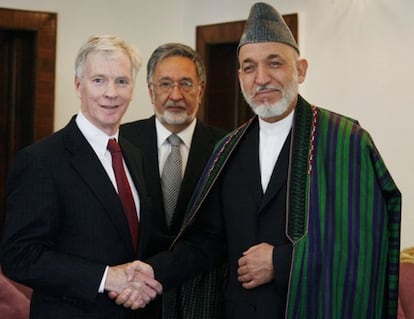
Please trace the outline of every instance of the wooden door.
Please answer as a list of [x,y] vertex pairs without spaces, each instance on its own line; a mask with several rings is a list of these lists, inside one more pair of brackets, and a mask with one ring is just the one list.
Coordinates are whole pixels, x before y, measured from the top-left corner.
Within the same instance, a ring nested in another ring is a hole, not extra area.
[[4,218],[5,204],[5,185],[8,172],[15,155],[16,151],[47,135],[51,134],[53,130],[54,114],[55,59],[57,14],[53,13],[38,12],[0,8],[0,136],[0,237]]

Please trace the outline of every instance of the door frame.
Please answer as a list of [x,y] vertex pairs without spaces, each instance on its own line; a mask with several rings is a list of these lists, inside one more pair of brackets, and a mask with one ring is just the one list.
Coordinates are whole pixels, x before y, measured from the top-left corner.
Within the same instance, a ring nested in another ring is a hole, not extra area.
[[33,136],[35,141],[52,133],[54,128],[55,79],[56,42],[57,32],[57,14],[55,13],[0,8],[0,29],[24,30],[31,31],[36,33],[35,55],[35,62],[36,68],[35,72],[34,95],[34,129]]
[[[18,149],[49,135],[54,131],[55,77],[56,46],[57,30],[57,14],[55,13],[0,8],[0,31],[20,31],[34,33],[33,63],[31,69],[27,72],[33,75],[30,90],[30,94],[33,98],[29,104],[24,106],[31,109],[29,111],[32,122],[29,129],[31,130],[31,140],[25,141],[25,145],[21,144],[17,136],[6,136],[7,140],[4,144],[0,145],[1,154],[0,171],[0,237],[2,234],[2,229],[4,221],[5,207],[5,189],[6,177],[10,168],[10,164],[13,160]],[[2,104],[7,98],[3,97]],[[10,107],[7,103],[4,107]],[[17,117],[15,121],[20,121]],[[7,125],[9,123],[1,123]]]

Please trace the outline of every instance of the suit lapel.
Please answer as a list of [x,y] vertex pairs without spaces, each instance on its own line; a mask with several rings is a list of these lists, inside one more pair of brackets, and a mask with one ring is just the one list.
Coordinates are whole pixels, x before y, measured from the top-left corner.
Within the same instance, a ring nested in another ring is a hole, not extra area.
[[[188,204],[190,198],[207,161],[210,156],[213,147],[215,143],[206,127],[197,122],[193,136],[186,168],[182,183],[172,223],[172,228],[175,226],[174,220],[184,220],[181,218],[186,211]],[[180,228],[181,224],[176,226]]]
[[144,163],[148,163],[148,165],[144,165],[144,173],[146,177],[146,181],[148,190],[151,195],[154,201],[162,201],[162,195],[160,183],[160,178],[158,162],[158,155],[157,138],[155,124],[155,116],[152,116],[150,119],[146,120],[145,125],[146,126],[141,132],[145,133],[138,136],[140,148],[145,157]]
[[[151,217],[153,225],[159,225],[165,232],[167,229],[167,225],[165,216],[159,169],[158,149],[156,128],[155,123],[155,116],[150,117],[152,118],[145,120],[145,128],[139,131],[144,133],[140,135],[141,140],[139,142],[142,147],[141,152],[145,154],[144,167],[144,172],[146,185],[151,198],[153,210],[151,212]],[[145,163],[149,163],[146,166]]]
[[145,184],[143,183],[144,179],[143,174],[143,160],[141,154],[138,149],[129,142],[124,138],[120,136],[119,138],[119,142],[122,150],[123,156],[138,193],[140,197],[146,194]]
[[145,230],[150,227],[150,223],[149,216],[147,216],[147,212],[150,210],[146,187],[144,182],[143,169],[143,161],[141,153],[138,148],[134,146],[127,140],[120,135],[119,141],[122,151],[124,159],[138,194],[140,204],[140,208],[139,212],[140,216],[139,227],[139,243],[138,248],[139,256],[143,256],[144,252],[143,248],[147,246],[146,241],[146,234]]
[[75,122],[75,118],[73,118],[65,130],[65,146],[72,155],[72,164],[74,168],[79,174],[83,180],[89,187],[91,191],[97,199],[102,205],[103,209],[110,217],[115,227],[127,245],[133,249],[129,234],[129,230],[119,197],[114,188],[111,181],[92,148],[78,128]]
[[258,145],[259,137],[259,129],[257,117],[249,130],[246,134],[241,144],[246,144],[239,148],[240,152],[240,156],[241,170],[242,178],[246,181],[243,183],[249,187],[249,193],[252,197],[255,202],[259,205],[263,197],[260,175],[259,156],[259,149]]

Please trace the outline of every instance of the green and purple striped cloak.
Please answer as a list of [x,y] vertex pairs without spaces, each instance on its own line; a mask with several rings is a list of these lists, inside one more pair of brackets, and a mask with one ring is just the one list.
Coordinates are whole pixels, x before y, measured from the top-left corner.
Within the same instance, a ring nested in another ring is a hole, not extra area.
[[[295,112],[292,136],[290,167],[288,182],[287,215],[286,233],[293,246],[293,251],[286,318],[396,318],[397,311],[400,232],[401,196],[370,136],[356,121],[338,114],[312,106],[300,97]],[[251,120],[231,134],[218,145],[191,201],[187,224],[191,222],[232,152],[237,148],[238,142],[250,125]]]

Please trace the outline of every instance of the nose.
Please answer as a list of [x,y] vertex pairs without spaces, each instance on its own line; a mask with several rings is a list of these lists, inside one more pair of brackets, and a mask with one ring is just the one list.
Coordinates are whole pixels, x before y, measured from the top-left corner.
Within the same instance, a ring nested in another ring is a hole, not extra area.
[[259,65],[258,67],[257,65],[256,82],[256,83],[260,85],[264,85],[270,82],[270,77],[269,70],[263,65]]
[[178,85],[174,85],[171,89],[169,93],[169,98],[174,101],[177,101],[183,99],[183,95]]
[[108,82],[105,88],[105,92],[104,93],[105,97],[110,98],[115,98],[117,95],[117,91],[115,83],[111,82]]

